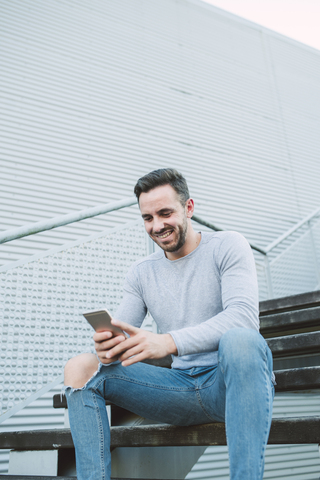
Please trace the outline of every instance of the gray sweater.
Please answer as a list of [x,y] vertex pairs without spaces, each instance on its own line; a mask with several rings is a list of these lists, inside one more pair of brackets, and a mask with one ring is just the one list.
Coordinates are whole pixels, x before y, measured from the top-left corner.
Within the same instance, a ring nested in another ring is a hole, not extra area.
[[188,255],[174,261],[168,260],[163,251],[159,251],[133,264],[126,277],[123,300],[114,317],[138,327],[139,328],[148,310],[158,326],[161,333],[171,333],[177,347],[178,355],[173,357],[173,368],[186,369],[198,366],[210,366],[217,363],[217,350],[221,336],[229,329],[237,327],[259,330],[258,307],[258,291],[254,259],[250,246],[243,236],[236,232],[225,232],[211,233],[203,232],[200,243],[196,249]]

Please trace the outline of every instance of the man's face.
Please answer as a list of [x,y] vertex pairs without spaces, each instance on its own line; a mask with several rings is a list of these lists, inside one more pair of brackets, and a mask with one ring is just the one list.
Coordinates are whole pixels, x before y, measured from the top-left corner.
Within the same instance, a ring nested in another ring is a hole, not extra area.
[[186,240],[188,229],[188,200],[185,207],[183,207],[175,190],[169,185],[164,185],[153,189],[146,193],[141,193],[139,200],[139,205],[146,230],[150,237],[166,252],[175,252],[182,248]]

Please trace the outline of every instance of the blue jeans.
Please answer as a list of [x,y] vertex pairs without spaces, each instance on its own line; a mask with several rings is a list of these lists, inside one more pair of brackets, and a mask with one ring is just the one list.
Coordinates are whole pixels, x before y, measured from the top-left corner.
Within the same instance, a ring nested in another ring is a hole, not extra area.
[[124,368],[121,364],[105,366],[101,364],[99,370],[82,389],[66,388],[71,430],[76,452],[77,476],[78,480],[109,480],[111,471],[110,448],[110,430],[105,405],[106,399],[143,417],[164,423],[183,426],[210,423],[216,421],[225,422],[230,464],[230,480],[261,480],[263,476],[265,450],[270,430],[274,392],[272,377],[272,355],[263,337],[257,331],[241,328],[230,329],[223,335],[219,343],[218,365],[206,367],[197,367],[187,370],[167,369],[139,363]]

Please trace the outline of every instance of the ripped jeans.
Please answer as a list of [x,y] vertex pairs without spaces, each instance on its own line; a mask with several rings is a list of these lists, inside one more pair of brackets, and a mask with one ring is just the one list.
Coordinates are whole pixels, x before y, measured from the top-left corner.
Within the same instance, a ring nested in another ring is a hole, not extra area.
[[261,480],[263,476],[265,450],[270,430],[274,392],[271,352],[262,336],[254,330],[235,328],[225,333],[220,340],[218,356],[218,365],[206,367],[197,367],[187,370],[167,369],[139,363],[124,368],[120,363],[106,366],[100,364],[99,370],[82,389],[66,388],[71,430],[76,452],[77,480],[109,480],[111,474],[110,431],[105,404],[106,399],[117,405],[144,417],[164,423],[183,426],[210,423],[216,421],[225,422],[230,464],[230,480]]

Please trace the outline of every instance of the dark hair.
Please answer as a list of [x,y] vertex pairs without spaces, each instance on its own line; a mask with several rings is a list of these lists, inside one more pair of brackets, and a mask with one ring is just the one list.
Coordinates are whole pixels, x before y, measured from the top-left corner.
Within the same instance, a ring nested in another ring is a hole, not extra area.
[[184,206],[186,202],[190,197],[187,183],[185,179],[181,173],[176,170],[172,168],[165,168],[161,169],[155,170],[145,175],[139,179],[134,188],[134,192],[138,200],[141,194],[142,193],[146,193],[155,188],[161,186],[166,185],[170,185],[177,193],[179,197],[180,203]]

